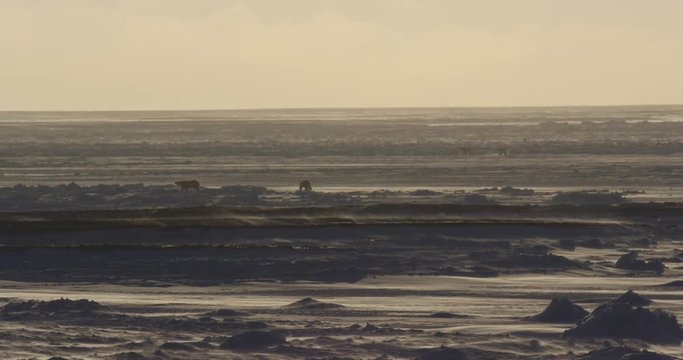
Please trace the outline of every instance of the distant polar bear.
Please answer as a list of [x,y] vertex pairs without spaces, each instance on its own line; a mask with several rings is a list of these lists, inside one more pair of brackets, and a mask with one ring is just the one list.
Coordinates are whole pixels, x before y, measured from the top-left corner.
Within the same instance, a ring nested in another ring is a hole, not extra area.
[[308,180],[304,180],[300,182],[299,187],[299,191],[304,191],[308,192],[312,191],[312,189],[311,182]]
[[194,180],[189,180],[191,181],[176,181],[175,184],[176,185],[180,187],[181,191],[187,191],[191,189],[193,189],[197,191],[199,191],[199,187],[200,185],[198,181]]

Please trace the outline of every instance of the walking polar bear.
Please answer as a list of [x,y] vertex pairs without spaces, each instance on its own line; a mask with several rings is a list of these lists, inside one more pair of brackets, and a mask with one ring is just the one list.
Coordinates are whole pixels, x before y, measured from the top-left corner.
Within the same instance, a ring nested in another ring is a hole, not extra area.
[[191,181],[177,181],[176,180],[175,185],[179,186],[181,191],[188,191],[192,189],[199,191],[199,187],[200,185],[198,181],[194,180],[189,180]]
[[312,191],[312,189],[311,182],[308,180],[304,180],[300,182],[299,187],[299,191],[304,191],[308,192]]

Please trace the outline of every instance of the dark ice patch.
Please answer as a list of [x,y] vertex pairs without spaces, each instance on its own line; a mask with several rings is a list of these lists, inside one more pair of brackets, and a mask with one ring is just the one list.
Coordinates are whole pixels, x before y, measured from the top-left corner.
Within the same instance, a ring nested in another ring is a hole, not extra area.
[[561,297],[554,297],[544,311],[536,315],[526,318],[529,320],[538,322],[557,323],[573,323],[588,315],[588,312],[580,306],[572,303],[569,299]]
[[250,331],[232,336],[223,342],[220,347],[224,349],[263,349],[279,345],[286,344],[286,338],[282,335],[276,332],[266,331]]
[[592,313],[581,320],[575,327],[564,332],[564,336],[583,338],[627,338],[638,339],[653,343],[670,344],[679,344],[683,338],[683,333],[678,323],[676,316],[660,309],[652,311],[641,307],[633,307],[627,303],[619,302],[612,302],[598,306]]

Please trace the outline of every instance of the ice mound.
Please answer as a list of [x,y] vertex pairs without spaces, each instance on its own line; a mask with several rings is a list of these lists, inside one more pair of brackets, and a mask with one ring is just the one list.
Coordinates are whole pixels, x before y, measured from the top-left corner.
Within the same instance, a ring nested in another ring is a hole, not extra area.
[[84,312],[100,310],[103,307],[98,303],[87,299],[73,300],[62,298],[58,300],[48,301],[39,301],[33,300],[11,303],[4,306],[1,311],[4,314],[15,314],[19,313],[40,314],[66,313],[69,312]]
[[653,301],[636,293],[632,290],[628,290],[625,294],[622,295],[618,298],[614,300],[615,303],[618,302],[626,303],[632,306],[646,306],[651,304]]
[[189,344],[174,342],[167,342],[159,346],[159,349],[164,350],[175,351],[179,351],[192,352],[197,350],[195,347]]
[[424,350],[420,355],[416,357],[416,360],[466,360],[469,358],[467,354],[461,350],[452,348],[442,347],[440,348]]
[[224,349],[262,349],[280,345],[286,344],[286,338],[282,335],[278,333],[269,331],[249,331],[230,337],[219,346]]
[[621,360],[676,360],[676,358],[669,356],[645,350],[640,351],[642,352],[637,352],[630,354],[625,355]]
[[683,288],[683,280],[675,280],[677,281],[672,281],[664,284],[658,285],[657,286],[657,287],[676,288]]
[[441,195],[444,193],[440,192],[426,189],[418,189],[414,191],[409,193],[409,195],[414,196],[432,196]]
[[643,271],[653,271],[660,274],[664,271],[665,267],[663,263],[659,260],[655,260],[647,261],[638,259],[638,252],[632,251],[620,257],[616,263],[616,267],[622,269],[628,270]]
[[663,355],[645,350],[642,351],[628,347],[610,347],[610,348],[595,350],[578,357],[578,360],[674,360],[674,358],[669,356]]
[[157,357],[151,358],[139,353],[135,352],[126,352],[124,353],[120,353],[113,356],[113,359],[118,360],[155,360],[160,359]]
[[536,193],[533,189],[521,188],[515,188],[510,186],[506,186],[501,188],[500,188],[499,192],[503,195],[514,196],[532,196]]
[[581,320],[575,327],[564,332],[564,336],[586,338],[627,338],[638,339],[653,343],[670,344],[679,344],[683,338],[683,333],[675,316],[661,309],[651,310],[640,307],[633,307],[627,303],[621,302],[614,302],[601,305],[595,309],[592,313]]
[[586,205],[614,205],[627,203],[627,200],[620,193],[612,192],[577,191],[575,192],[565,192],[555,195],[551,200],[551,204],[573,205],[577,206]]
[[309,310],[322,310],[339,309],[346,308],[342,305],[333,303],[329,303],[321,302],[312,298],[308,297],[295,302],[284,306],[286,308],[292,309]]
[[676,358],[645,350],[629,354],[625,355],[621,360],[676,360]]
[[437,313],[430,314],[429,317],[434,318],[465,318],[469,316],[464,315],[456,314],[448,312],[435,312]]
[[573,323],[588,315],[588,312],[580,306],[572,303],[569,299],[561,297],[554,297],[544,311],[536,315],[528,317],[527,319],[532,321],[554,323]]

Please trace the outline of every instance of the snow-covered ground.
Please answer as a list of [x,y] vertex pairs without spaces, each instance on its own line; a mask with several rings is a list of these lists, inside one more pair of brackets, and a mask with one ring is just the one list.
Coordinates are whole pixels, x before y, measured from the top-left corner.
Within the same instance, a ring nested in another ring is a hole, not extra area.
[[[598,341],[572,340],[562,337],[562,332],[575,325],[531,322],[522,318],[542,312],[554,295],[564,294],[589,311],[631,289],[655,301],[649,308],[664,308],[680,316],[683,312],[683,294],[680,289],[670,290],[651,286],[667,281],[663,278],[587,277],[567,274],[537,276],[515,275],[489,279],[452,277],[417,277],[393,276],[372,278],[353,284],[338,285],[300,284],[245,284],[237,286],[152,288],[107,285],[0,283],[0,293],[5,301],[72,299],[93,299],[105,307],[93,313],[76,312],[39,315],[26,320],[0,318],[0,353],[9,360],[58,356],[69,359],[234,359],[351,358],[377,358],[383,355],[393,359],[413,359],[424,350],[442,346],[467,349],[471,359],[571,359],[590,351],[611,346],[627,345],[676,356],[683,356],[682,347],[663,344],[649,344],[636,340],[619,341],[607,339]],[[220,344],[230,336],[257,329],[263,331],[277,331],[285,337],[288,344],[239,350],[221,348]],[[292,309],[284,306],[311,295],[318,301],[343,305],[341,309]],[[437,312],[456,314],[451,318],[432,317]],[[212,312],[219,309],[229,309],[228,315]]]
[[[559,359],[668,359],[640,353],[641,349],[683,357],[677,331],[668,313],[683,315],[683,251],[683,186],[683,107],[677,106],[567,108],[280,110],[252,111],[36,113],[0,113],[0,359],[110,359],[114,360],[247,359]],[[525,317],[540,313],[555,295],[565,297],[589,311],[604,309],[579,321],[599,321],[585,339],[562,333],[581,324],[535,322]],[[612,300],[630,289],[655,301],[641,309]],[[172,184],[180,180],[199,180],[200,190],[182,191]],[[300,180],[311,180],[314,192],[297,192]]]

